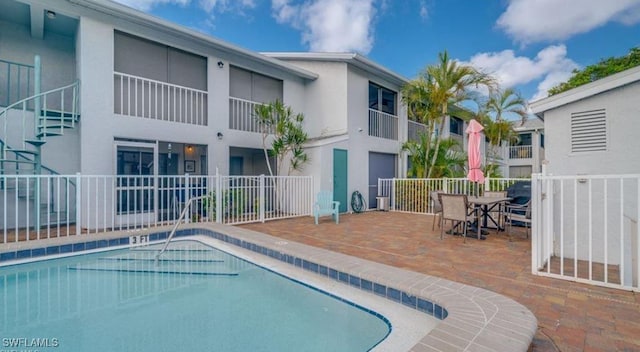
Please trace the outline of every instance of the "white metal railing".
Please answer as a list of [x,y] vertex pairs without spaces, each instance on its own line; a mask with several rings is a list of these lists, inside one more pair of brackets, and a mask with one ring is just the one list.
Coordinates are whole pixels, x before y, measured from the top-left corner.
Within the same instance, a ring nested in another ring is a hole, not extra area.
[[[255,107],[262,105],[262,103],[231,97],[229,99],[229,128],[232,129],[250,132],[254,132],[258,133],[262,132],[261,127],[255,116]],[[269,133],[273,132],[270,128]]]
[[640,175],[560,176],[545,176],[534,174],[532,180],[532,274],[546,276],[602,286],[636,291],[640,291],[640,244],[638,222],[640,215]]
[[398,116],[393,115],[376,110],[372,109],[369,109],[369,136],[373,136],[387,139],[398,140]]
[[533,158],[533,153],[532,146],[530,145],[524,145],[520,146],[510,146],[509,149],[509,158],[512,159],[528,159]]
[[385,197],[389,197],[391,210],[395,211],[415,213],[433,213],[433,204],[429,196],[431,191],[441,190],[447,193],[465,194],[470,195],[482,194],[485,190],[490,191],[502,191],[507,189],[511,185],[519,181],[530,181],[529,179],[509,178],[486,178],[484,184],[477,184],[465,178],[432,178],[428,179],[406,178],[402,179],[398,178],[392,179],[378,179],[378,196]]
[[300,216],[311,215],[313,200],[313,184],[311,176],[195,176],[191,175],[173,176],[99,176],[79,175],[0,175],[0,223],[2,227],[0,234],[0,243],[25,241],[112,231],[123,231],[174,224],[190,199],[200,197],[190,205],[185,222],[216,222],[231,224],[254,222]]
[[[34,94],[34,65],[24,64],[0,59],[0,87],[4,87],[4,89],[0,90],[0,106],[8,106],[24,98]],[[30,106],[31,110],[34,107]]]
[[207,105],[208,93],[204,91],[123,73],[114,72],[114,113],[128,116],[132,116],[179,123],[198,125],[208,125]]
[[419,142],[420,140],[420,135],[421,133],[425,133],[427,130],[427,126],[424,124],[417,122],[409,120],[408,123],[408,137],[407,137],[409,141],[414,141]]

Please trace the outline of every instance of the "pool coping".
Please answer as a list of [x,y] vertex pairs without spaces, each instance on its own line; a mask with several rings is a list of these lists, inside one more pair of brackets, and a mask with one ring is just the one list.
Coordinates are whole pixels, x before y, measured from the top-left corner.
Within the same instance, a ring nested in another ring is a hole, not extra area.
[[[193,224],[175,233],[178,237],[204,234],[231,244],[262,254],[343,283],[386,298],[395,303],[404,305],[434,316],[442,321],[422,338],[410,351],[527,351],[537,330],[537,319],[525,306],[505,296],[483,289],[424,274],[419,273],[291,241],[250,230],[221,224]],[[10,264],[46,255],[74,253],[104,248],[129,245],[130,236],[149,235],[147,239],[153,241],[166,238],[171,226],[132,231],[122,231],[93,235],[84,235],[0,245],[0,264]]]

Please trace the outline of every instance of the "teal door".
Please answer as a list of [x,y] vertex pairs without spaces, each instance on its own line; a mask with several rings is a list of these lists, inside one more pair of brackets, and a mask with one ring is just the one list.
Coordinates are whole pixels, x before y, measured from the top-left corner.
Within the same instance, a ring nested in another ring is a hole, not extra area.
[[337,149],[333,149],[333,199],[340,202],[339,210],[341,213],[346,212],[348,208],[347,203],[347,187],[348,183],[347,162],[347,150]]

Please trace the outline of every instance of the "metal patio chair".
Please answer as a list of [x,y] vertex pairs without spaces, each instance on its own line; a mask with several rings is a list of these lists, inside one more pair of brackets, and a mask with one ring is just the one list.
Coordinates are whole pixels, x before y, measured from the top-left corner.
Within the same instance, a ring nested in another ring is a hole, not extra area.
[[475,215],[471,215],[468,210],[470,210],[468,200],[466,195],[440,193],[439,198],[442,209],[441,222],[443,223],[441,227],[441,240],[444,236],[444,221],[451,220],[452,224],[451,231],[453,235],[458,227],[463,226],[463,234],[465,244],[466,242],[466,238],[468,223],[472,222],[476,219]]
[[508,230],[509,240],[512,241],[512,227],[514,223],[524,225],[526,232],[527,240],[529,237],[529,233],[531,225],[531,200],[524,204],[515,204],[511,203],[506,205],[504,215],[505,221],[505,225],[509,225]]

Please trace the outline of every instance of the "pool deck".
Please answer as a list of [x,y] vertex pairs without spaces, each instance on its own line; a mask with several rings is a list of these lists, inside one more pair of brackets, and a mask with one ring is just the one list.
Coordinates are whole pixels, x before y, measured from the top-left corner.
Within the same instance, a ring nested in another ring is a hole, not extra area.
[[[345,267],[345,272],[354,269],[362,276],[377,275],[375,270],[382,269],[410,276],[403,285],[412,293],[429,280],[428,275],[480,288],[480,298],[493,297],[491,291],[508,298],[507,302],[517,302],[516,307],[525,307],[537,317],[537,329],[529,350],[534,351],[640,351],[640,293],[588,285],[531,275],[531,245],[522,232],[511,243],[505,233],[491,234],[483,241],[469,238],[464,244],[461,237],[447,235],[441,241],[438,227],[432,232],[432,217],[428,215],[373,211],[362,214],[343,214],[337,226],[329,217],[322,218],[319,225],[314,225],[313,217],[307,217],[234,226],[211,224],[194,224],[188,227],[201,227],[227,233],[269,246],[283,248],[280,244],[285,243],[312,259],[322,258],[323,263],[333,266]],[[0,244],[0,256],[8,252],[81,242],[95,241],[118,245],[126,236],[171,230],[169,226],[131,232],[125,231],[93,234]],[[360,267],[344,262],[340,253],[363,260]],[[384,278],[394,283],[399,281],[385,273]],[[495,349],[509,351],[514,349],[501,348]],[[324,255],[318,258],[316,250]]]
[[268,234],[281,238],[399,268],[446,279],[496,292],[512,299],[528,308],[538,319],[537,332],[530,347],[531,351],[640,351],[640,294],[632,292],[531,275],[531,242],[523,234],[515,235],[511,243],[505,234],[490,234],[487,240],[481,241],[469,238],[464,244],[461,237],[445,235],[444,240],[440,240],[440,229],[431,230],[432,216],[392,212],[370,212],[361,214],[346,214],[340,216],[340,224],[336,225],[329,217],[321,219],[319,226],[314,225],[313,218],[308,217],[237,226]]

